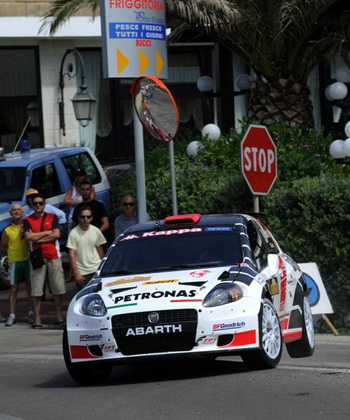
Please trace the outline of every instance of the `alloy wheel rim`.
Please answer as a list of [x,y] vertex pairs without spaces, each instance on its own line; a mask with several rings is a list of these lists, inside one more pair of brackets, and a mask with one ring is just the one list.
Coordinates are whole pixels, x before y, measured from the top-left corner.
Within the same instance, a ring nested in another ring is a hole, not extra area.
[[264,302],[263,312],[262,325],[262,345],[267,355],[272,359],[276,359],[280,353],[281,345],[281,339],[280,328],[278,320],[276,315],[272,307]]

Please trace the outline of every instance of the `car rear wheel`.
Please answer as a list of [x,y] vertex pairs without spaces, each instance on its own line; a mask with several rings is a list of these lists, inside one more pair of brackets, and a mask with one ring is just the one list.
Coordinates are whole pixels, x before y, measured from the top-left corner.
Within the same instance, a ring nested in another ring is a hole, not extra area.
[[315,338],[313,325],[313,321],[311,309],[307,296],[304,296],[303,301],[303,306],[302,329],[302,339],[300,340],[285,344],[289,355],[292,358],[298,358],[307,357],[311,356],[314,352],[315,346]]
[[271,302],[266,299],[264,299],[259,317],[260,329],[260,349],[245,352],[241,355],[242,359],[249,369],[266,369],[274,367],[279,363],[282,353],[282,335],[277,313]]
[[101,383],[106,381],[109,377],[113,369],[113,365],[108,363],[85,363],[82,365],[78,365],[71,363],[68,340],[67,330],[65,329],[62,342],[64,359],[67,369],[70,375],[78,384],[85,385]]

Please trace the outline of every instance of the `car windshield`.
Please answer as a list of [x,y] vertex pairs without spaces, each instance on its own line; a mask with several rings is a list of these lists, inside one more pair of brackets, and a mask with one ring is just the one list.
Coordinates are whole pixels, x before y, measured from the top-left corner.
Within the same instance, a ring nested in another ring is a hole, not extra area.
[[26,167],[4,167],[0,169],[0,202],[7,202],[22,201],[24,193],[24,189],[26,173]]
[[242,262],[242,249],[239,232],[233,227],[207,227],[191,229],[180,229],[146,232],[136,232],[128,235],[111,248],[107,259],[103,265],[100,274],[102,276],[119,275],[131,273],[138,273],[199,268],[231,265]]

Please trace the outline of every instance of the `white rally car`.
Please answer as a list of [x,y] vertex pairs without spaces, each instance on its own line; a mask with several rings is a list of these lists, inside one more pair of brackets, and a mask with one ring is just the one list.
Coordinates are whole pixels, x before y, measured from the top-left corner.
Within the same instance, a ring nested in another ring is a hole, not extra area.
[[290,357],[307,357],[313,354],[315,344],[312,318],[306,284],[299,266],[281,250],[277,242],[262,222],[248,215],[209,215],[191,214],[169,217],[162,221],[148,222],[131,227],[113,243],[91,282],[74,297],[68,309],[66,329],[63,338],[63,349],[66,366],[73,379],[82,384],[104,381],[108,378],[114,365],[160,357],[208,355],[212,357],[239,354],[250,369],[272,368],[279,363],[284,342]]

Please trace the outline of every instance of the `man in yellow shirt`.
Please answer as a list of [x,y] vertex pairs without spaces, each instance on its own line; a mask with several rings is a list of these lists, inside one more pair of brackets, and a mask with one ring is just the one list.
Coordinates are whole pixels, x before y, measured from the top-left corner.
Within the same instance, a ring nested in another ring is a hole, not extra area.
[[31,284],[31,270],[29,260],[29,245],[24,235],[22,215],[23,215],[23,210],[20,204],[13,204],[10,210],[10,214],[13,218],[12,222],[3,232],[1,240],[1,251],[8,254],[10,281],[11,286],[10,293],[10,315],[5,324],[7,326],[12,326],[16,321],[15,309],[16,309],[18,287],[19,283],[22,279],[26,282],[26,287],[28,296],[28,300],[30,308],[28,315],[28,323],[34,323],[34,316],[30,296]]

